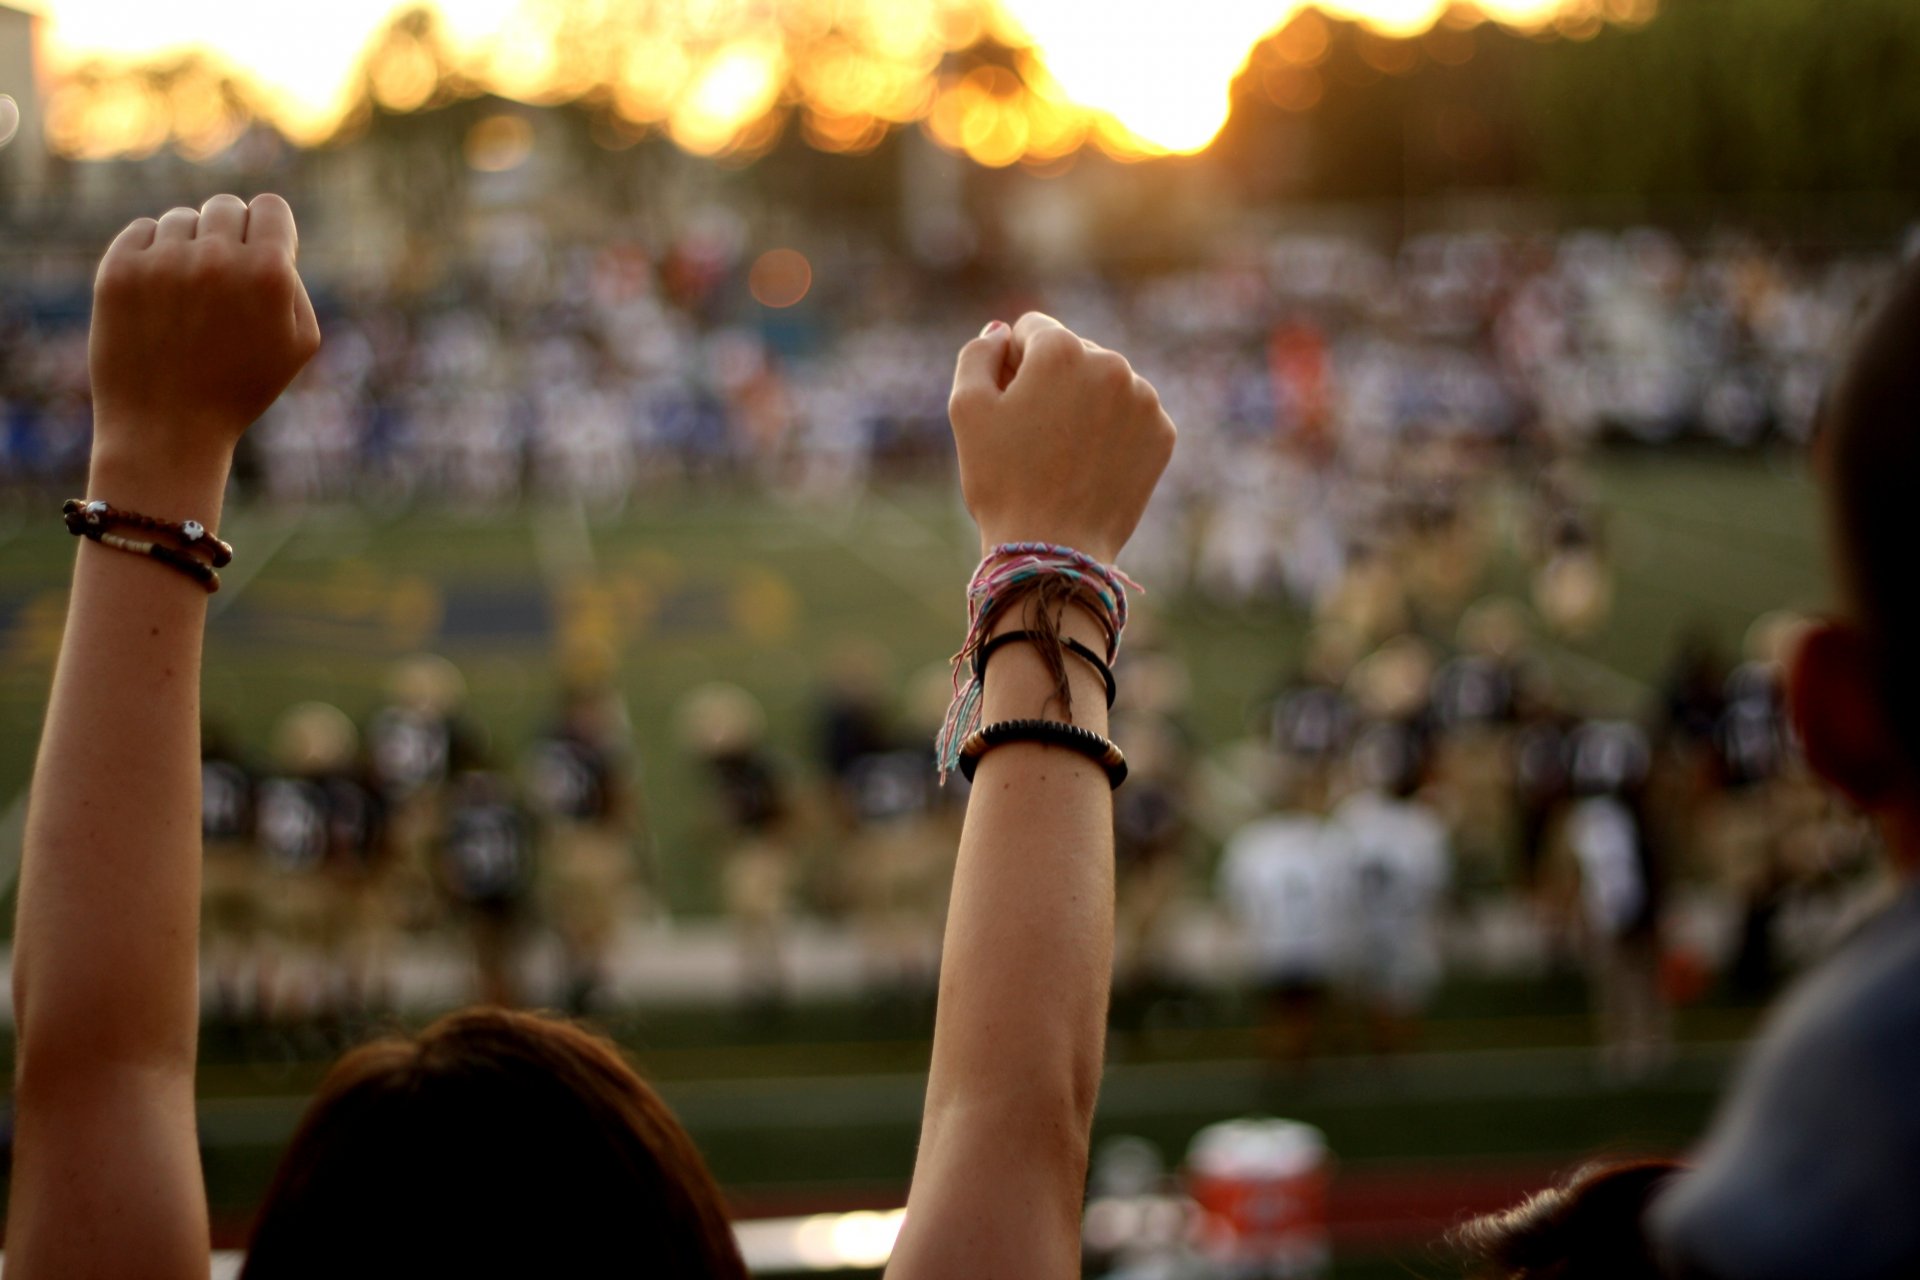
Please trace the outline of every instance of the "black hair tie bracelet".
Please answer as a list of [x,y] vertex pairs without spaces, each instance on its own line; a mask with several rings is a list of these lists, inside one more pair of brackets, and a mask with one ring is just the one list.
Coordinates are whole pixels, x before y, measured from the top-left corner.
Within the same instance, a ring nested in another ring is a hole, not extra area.
[[[984,680],[988,659],[1001,648],[1017,642],[1043,643],[1047,638],[1040,633],[1026,630],[1014,630],[997,635],[980,645],[973,655],[972,670],[976,680]],[[1117,695],[1117,686],[1111,666],[1091,649],[1073,638],[1063,637],[1060,641],[1064,648],[1090,664],[1101,676],[1105,686],[1107,708],[1112,709]]]

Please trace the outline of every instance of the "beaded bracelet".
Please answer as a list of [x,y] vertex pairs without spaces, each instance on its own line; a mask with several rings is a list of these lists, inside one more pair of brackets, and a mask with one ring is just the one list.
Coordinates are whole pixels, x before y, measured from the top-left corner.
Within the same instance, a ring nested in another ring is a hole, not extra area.
[[[194,580],[210,595],[220,589],[220,576],[211,565],[180,549],[150,540],[133,538],[111,531],[107,522],[131,524],[136,522],[127,518],[135,513],[116,512],[104,503],[70,499],[63,506],[66,527],[71,534],[85,537],[101,545],[152,559]],[[142,528],[173,528],[172,523],[137,516]],[[202,533],[191,541],[197,542],[206,536],[197,522],[189,521],[178,527],[200,529]],[[226,553],[222,565],[231,559],[231,548],[217,539],[211,539]]]
[[89,528],[131,527],[173,538],[185,548],[205,549],[214,569],[226,568],[231,562],[234,554],[232,546],[213,535],[197,520],[170,521],[116,508],[101,500],[68,499],[63,505],[63,514],[70,532],[81,535]]
[[958,765],[964,777],[971,783],[980,759],[993,748],[1015,742],[1033,742],[1066,748],[1092,760],[1105,771],[1111,789],[1117,789],[1127,778],[1128,765],[1119,747],[1104,736],[1069,723],[1037,719],[1019,719],[999,722],[974,730],[963,743]]
[[[974,652],[972,659],[972,672],[976,680],[984,681],[988,661],[999,649],[1013,643],[1024,642],[1042,644],[1051,638],[1041,633],[1028,630],[1015,630],[1000,634],[981,644]],[[1107,708],[1112,709],[1117,696],[1117,685],[1111,666],[1091,649],[1072,637],[1060,637],[1059,642],[1068,651],[1083,659],[1099,673],[1104,682]]]

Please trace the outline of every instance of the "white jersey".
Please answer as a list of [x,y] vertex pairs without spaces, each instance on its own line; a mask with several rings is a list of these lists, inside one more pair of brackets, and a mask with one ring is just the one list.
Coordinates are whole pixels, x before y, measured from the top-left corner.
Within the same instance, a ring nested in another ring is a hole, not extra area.
[[1583,906],[1588,924],[1605,937],[1627,933],[1645,912],[1649,890],[1639,852],[1639,828],[1634,816],[1621,802],[1608,796],[1581,800],[1568,815],[1567,838],[1579,868]]
[[1336,812],[1332,821],[1343,837],[1350,880],[1350,903],[1362,945],[1388,945],[1430,932],[1450,875],[1447,832],[1443,821],[1428,807],[1415,801],[1395,800],[1372,791],[1350,797]]
[[1378,994],[1413,1004],[1424,1000],[1440,977],[1438,922],[1442,899],[1451,877],[1447,830],[1443,822],[1429,807],[1414,801],[1392,799],[1375,792],[1362,792],[1342,804],[1332,820],[1341,837],[1347,879],[1348,930],[1343,947],[1344,965],[1355,982]]
[[1243,930],[1250,946],[1255,970],[1262,979],[1321,980],[1330,976],[1340,945],[1344,862],[1336,834],[1320,819],[1302,813],[1256,819],[1229,839],[1218,874],[1218,892]]

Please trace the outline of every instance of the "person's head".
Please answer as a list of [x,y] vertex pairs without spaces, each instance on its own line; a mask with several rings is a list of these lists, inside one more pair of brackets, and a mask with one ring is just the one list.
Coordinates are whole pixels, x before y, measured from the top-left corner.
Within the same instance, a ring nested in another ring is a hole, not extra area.
[[718,1187],[682,1126],[610,1042],[562,1021],[495,1008],[449,1015],[416,1037],[384,1039],[348,1052],[324,1081],[283,1158],[256,1223],[243,1275],[251,1280],[347,1275],[608,1274],[626,1265],[649,1276],[691,1280],[746,1277]]
[[1448,1242],[1465,1262],[1470,1280],[1655,1280],[1665,1274],[1653,1255],[1641,1222],[1645,1209],[1680,1166],[1668,1160],[1648,1160],[1582,1168],[1559,1186],[1537,1193],[1514,1208],[1473,1219],[1449,1233]]
[[1920,594],[1913,589],[1912,547],[1919,527],[1914,508],[1914,481],[1920,471],[1920,272],[1912,265],[1903,272],[1857,338],[1822,413],[1814,454],[1825,491],[1840,594],[1838,617],[1806,628],[1788,668],[1791,712],[1811,766],[1863,808],[1896,821],[1895,845],[1907,844],[1906,862],[1920,856],[1912,841],[1920,829],[1920,644]]

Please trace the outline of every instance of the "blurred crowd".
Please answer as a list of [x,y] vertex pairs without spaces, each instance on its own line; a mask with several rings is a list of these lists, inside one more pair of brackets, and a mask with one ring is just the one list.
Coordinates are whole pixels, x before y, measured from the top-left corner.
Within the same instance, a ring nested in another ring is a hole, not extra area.
[[[1533,237],[1480,234],[1418,237],[1393,254],[1340,238],[1279,237],[1211,266],[1148,276],[1064,276],[1034,294],[979,275],[941,279],[875,251],[751,256],[739,225],[722,219],[668,243],[558,244],[538,223],[507,223],[424,282],[380,288],[315,281],[327,342],[320,356],[252,437],[252,482],[275,502],[438,498],[482,507],[545,494],[618,505],[636,486],[727,474],[837,496],[877,475],[945,464],[944,393],[955,347],[988,314],[1037,303],[1130,357],[1156,383],[1187,435],[1172,503],[1220,489],[1237,522],[1252,519],[1233,499],[1298,482],[1297,468],[1337,468],[1350,480],[1299,520],[1341,528],[1363,524],[1367,488],[1385,482],[1402,444],[1444,440],[1462,449],[1522,446],[1544,462],[1572,443],[1610,432],[1656,442],[1694,436],[1740,445],[1805,438],[1820,394],[1822,365],[1891,255],[1803,253],[1732,237],[1690,247],[1657,230]],[[15,485],[70,484],[86,455],[85,279],[39,264],[31,275],[0,279],[0,471]],[[1326,531],[1309,529],[1285,569],[1291,579],[1324,576]],[[1292,445],[1288,458],[1243,464],[1275,441]],[[1211,572],[1242,580],[1254,567],[1216,562]]]

